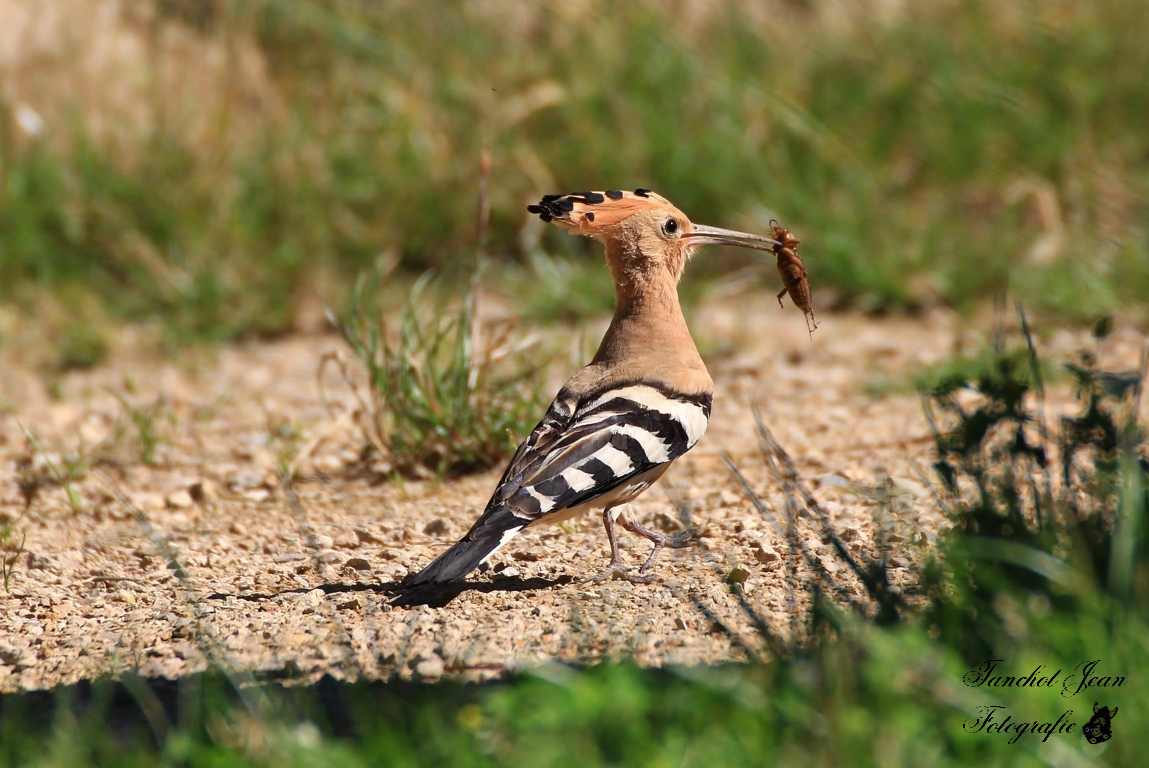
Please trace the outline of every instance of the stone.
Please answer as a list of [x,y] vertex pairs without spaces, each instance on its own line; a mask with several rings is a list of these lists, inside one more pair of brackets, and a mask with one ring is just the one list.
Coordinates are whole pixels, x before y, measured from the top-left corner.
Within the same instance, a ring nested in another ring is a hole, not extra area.
[[445,664],[442,658],[432,652],[430,655],[422,658],[415,664],[414,671],[418,677],[426,679],[436,679],[443,676],[445,669]]
[[371,544],[380,545],[384,543],[381,539],[378,538],[368,530],[364,528],[355,528],[354,533],[362,544]]
[[166,501],[162,494],[147,492],[141,493],[133,494],[131,498],[133,503],[144,512],[151,512],[160,510],[165,507]]
[[748,570],[740,566],[736,566],[730,570],[726,579],[728,583],[737,584],[742,584],[748,579],[750,574]]
[[423,530],[424,534],[430,536],[436,536],[448,533],[450,529],[449,523],[441,518],[437,518],[426,525]]
[[354,531],[344,531],[334,537],[333,544],[335,548],[354,549],[360,547],[360,539]]
[[336,605],[339,610],[362,610],[366,605],[366,601],[363,596],[356,594],[351,595],[343,595]]
[[299,612],[304,615],[315,613],[324,602],[325,595],[323,591],[319,589],[314,589],[298,597],[296,601],[296,607]]
[[207,504],[215,502],[218,498],[218,492],[214,484],[210,480],[202,479],[191,484],[188,488],[188,492],[193,500],[199,504]]
[[0,664],[10,666],[18,672],[31,667],[35,664],[35,657],[29,649],[9,643],[0,643]]
[[329,536],[318,534],[310,534],[307,538],[308,546],[321,549],[331,549],[334,545],[335,540]]
[[185,509],[191,507],[195,502],[190,492],[186,489],[172,492],[167,496],[166,501],[167,506],[174,509]]
[[772,545],[760,541],[753,551],[756,560],[761,564],[769,564],[779,560],[779,555]]
[[180,640],[173,645],[172,650],[173,654],[180,659],[187,660],[191,660],[196,659],[199,654],[195,646],[191,643],[185,640]]
[[237,491],[246,491],[262,487],[264,483],[264,473],[260,471],[252,469],[245,469],[234,473],[229,479],[229,483],[232,488]]

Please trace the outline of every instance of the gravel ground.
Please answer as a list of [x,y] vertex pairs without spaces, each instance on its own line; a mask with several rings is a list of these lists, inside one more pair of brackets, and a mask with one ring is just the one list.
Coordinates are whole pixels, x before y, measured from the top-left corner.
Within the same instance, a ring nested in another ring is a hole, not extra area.
[[[917,395],[905,384],[919,367],[949,358],[958,344],[973,349],[985,340],[960,328],[955,316],[939,312],[916,318],[875,319],[857,315],[827,315],[811,340],[797,311],[780,311],[770,295],[742,294],[735,300],[707,302],[690,318],[717,384],[712,426],[703,441],[629,511],[637,520],[669,531],[681,527],[672,499],[689,509],[702,537],[693,546],[660,555],[654,585],[582,582],[608,562],[606,540],[597,517],[525,532],[460,590],[394,599],[398,580],[425,564],[465,532],[488,498],[499,471],[448,482],[377,483],[349,472],[360,446],[347,411],[350,394],[329,378],[333,407],[324,407],[317,382],[319,359],[340,342],[333,336],[305,336],[164,360],[135,351],[130,336],[118,341],[108,364],[52,383],[15,344],[0,349],[0,519],[25,546],[0,597],[0,691],[46,688],[131,670],[145,676],[178,677],[217,661],[238,673],[259,672],[307,681],[322,676],[482,679],[550,659],[585,662],[628,655],[644,665],[710,663],[744,658],[762,646],[738,594],[783,637],[804,603],[790,592],[785,542],[746,499],[721,460],[726,450],[772,509],[785,506],[757,451],[750,406],[755,401],[851,548],[864,554],[872,549],[877,484],[892,479],[894,578],[909,581],[922,551],[942,526],[918,471],[928,467],[931,446]],[[127,399],[147,406],[162,398],[153,465],[142,463],[138,440],[113,394],[134,389]],[[20,481],[78,454],[89,464],[76,482],[77,510],[57,483],[45,483],[26,514]],[[1103,364],[1133,369],[1146,340],[1127,330],[1105,343]],[[1041,342],[1047,359],[1064,359],[1088,340],[1082,333],[1058,332]],[[799,531],[827,569],[841,570],[820,532],[807,524]],[[278,457],[297,461],[297,505],[280,486],[274,470]],[[622,532],[623,556],[637,568],[650,545]],[[1053,388],[1051,412],[1073,403],[1067,381]],[[34,432],[42,450],[32,449],[20,424]],[[554,387],[571,367],[556,362]],[[184,578],[167,566],[171,555]]]

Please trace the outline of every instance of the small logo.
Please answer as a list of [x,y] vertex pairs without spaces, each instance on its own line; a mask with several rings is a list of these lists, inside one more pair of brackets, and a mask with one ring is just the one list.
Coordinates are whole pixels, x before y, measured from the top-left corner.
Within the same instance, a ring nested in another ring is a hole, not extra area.
[[1110,724],[1112,719],[1117,713],[1119,708],[1115,707],[1111,712],[1107,706],[1098,707],[1098,702],[1094,702],[1094,714],[1087,724],[1082,727],[1082,731],[1088,741],[1092,744],[1098,744],[1109,740],[1112,735]]

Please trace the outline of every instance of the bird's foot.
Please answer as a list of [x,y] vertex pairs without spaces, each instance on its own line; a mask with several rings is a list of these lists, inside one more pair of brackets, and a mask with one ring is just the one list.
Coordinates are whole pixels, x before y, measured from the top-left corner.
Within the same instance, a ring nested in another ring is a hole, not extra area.
[[685,548],[694,543],[699,538],[697,529],[691,528],[691,529],[664,536],[663,541],[664,546],[674,549]]
[[612,562],[607,568],[595,576],[586,578],[584,581],[590,584],[600,584],[614,580],[622,580],[627,581],[633,584],[648,584],[654,582],[654,577],[647,575],[642,572],[636,574],[632,573],[619,562]]
[[663,534],[646,528],[637,523],[629,521],[623,524],[627,530],[646,538],[654,544],[657,550],[663,547],[676,548],[683,548],[688,546],[698,538],[698,531],[692,528],[672,534]]
[[677,548],[683,548],[690,545],[697,537],[697,532],[693,529],[676,533],[672,535],[666,535],[652,531],[634,522],[628,522],[623,525],[630,531],[646,538],[654,544],[653,550],[639,572],[639,577],[645,577],[652,567],[655,559],[663,547]]

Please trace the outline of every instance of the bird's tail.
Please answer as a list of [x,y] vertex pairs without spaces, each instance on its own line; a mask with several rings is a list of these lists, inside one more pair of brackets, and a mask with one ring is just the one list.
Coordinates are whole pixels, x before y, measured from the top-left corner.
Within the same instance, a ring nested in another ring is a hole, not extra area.
[[407,579],[404,586],[416,586],[421,584],[450,582],[462,579],[516,535],[529,522],[512,514],[503,506],[485,514],[472,528],[467,535],[414,576]]

